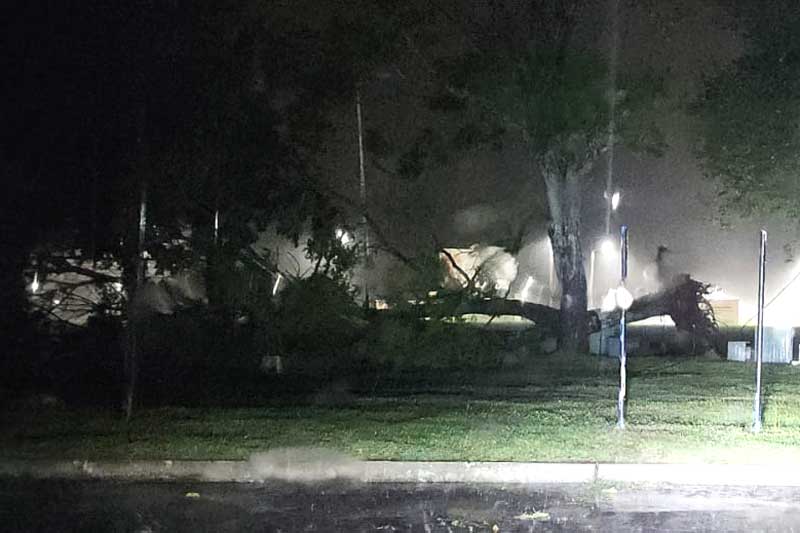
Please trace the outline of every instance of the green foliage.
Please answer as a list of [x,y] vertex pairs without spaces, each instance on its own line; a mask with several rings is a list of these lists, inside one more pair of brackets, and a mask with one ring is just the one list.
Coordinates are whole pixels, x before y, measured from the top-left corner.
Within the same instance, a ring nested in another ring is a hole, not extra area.
[[415,316],[398,316],[379,321],[376,328],[371,330],[362,348],[371,362],[395,370],[442,370],[447,369],[454,372],[470,369],[482,369],[495,368],[499,365],[498,357],[504,345],[501,337],[483,329],[466,325],[458,321],[447,321],[439,319],[422,320]]
[[658,157],[663,155],[667,145],[664,133],[657,125],[658,103],[666,96],[664,79],[652,69],[643,72],[634,74],[626,73],[619,82],[620,88],[615,96],[617,108],[617,113],[615,117],[615,134],[617,142],[621,142],[633,152]]
[[397,166],[400,177],[409,180],[415,180],[425,171],[435,165],[440,167],[448,158],[446,141],[440,132],[437,132],[430,128],[424,128],[414,139],[406,151],[399,156]]
[[294,280],[281,292],[277,312],[277,326],[281,341],[282,353],[290,355],[332,358],[340,354],[343,349],[351,345],[357,338],[363,325],[362,311],[355,302],[349,288],[344,282],[335,280],[320,274],[315,274],[305,279]]
[[211,252],[207,262],[206,282],[209,303],[221,313],[234,317],[244,316],[256,321],[269,315],[272,309],[271,292],[276,278],[272,272],[265,270],[264,266],[270,264],[269,251],[264,251],[261,256],[256,254],[248,255],[240,254],[229,246],[223,245]]
[[386,276],[388,302],[401,307],[407,305],[408,301],[420,301],[426,299],[429,292],[440,289],[445,278],[446,270],[438,254],[439,253],[432,252],[418,254],[413,261],[413,266],[406,265],[401,263],[396,264]]
[[442,65],[450,87],[455,88],[455,94],[439,97],[436,103],[451,108],[456,104],[451,100],[459,98],[463,105],[471,105],[478,121],[491,120],[499,127],[523,132],[536,151],[545,151],[555,140],[577,132],[597,133],[606,127],[608,115],[608,104],[605,92],[605,72],[602,61],[588,53],[568,52],[532,46],[516,56],[505,50],[468,54],[459,60]]
[[[315,214],[311,219],[311,235],[306,243],[306,255],[308,259],[315,263],[314,274],[321,274],[344,286],[349,278],[350,273],[360,258],[358,242],[342,223],[342,217],[337,209],[325,201],[323,208],[317,208]],[[345,234],[349,239],[349,243],[343,240]]]
[[[471,109],[471,120],[463,126],[462,138],[492,145],[503,131],[520,131],[534,154],[542,154],[552,149],[568,157],[595,157],[591,154],[573,153],[569,146],[570,139],[581,136],[589,150],[596,150],[605,143],[609,118],[608,74],[604,60],[592,52],[579,50],[564,50],[532,45],[523,52],[515,55],[506,50],[468,54],[459,60],[442,65],[450,90],[433,100],[438,109]],[[664,147],[664,138],[647,112],[656,98],[663,93],[663,80],[653,71],[622,76],[616,95],[616,142],[622,142],[634,150],[659,155]]]
[[706,91],[693,108],[702,120],[700,155],[707,175],[719,181],[723,211],[748,215],[767,212],[779,212],[791,217],[800,215],[796,198],[800,191],[797,174],[800,169],[800,137],[797,130],[800,117],[800,48],[796,38],[800,25],[800,9],[795,2],[778,1],[756,8],[746,3],[740,3],[738,14],[749,36],[747,52],[718,75],[706,81]]

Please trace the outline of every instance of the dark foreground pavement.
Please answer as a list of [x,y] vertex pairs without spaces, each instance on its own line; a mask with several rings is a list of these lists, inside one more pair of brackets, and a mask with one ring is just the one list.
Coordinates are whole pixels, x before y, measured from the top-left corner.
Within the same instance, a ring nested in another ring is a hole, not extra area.
[[271,532],[318,531],[322,532],[461,531],[661,531],[668,532],[713,531],[800,531],[800,489],[700,487],[613,487],[606,485],[537,485],[375,484],[327,483],[323,484],[253,483],[189,483],[7,479],[0,479],[0,531],[160,532],[165,531],[256,531]]

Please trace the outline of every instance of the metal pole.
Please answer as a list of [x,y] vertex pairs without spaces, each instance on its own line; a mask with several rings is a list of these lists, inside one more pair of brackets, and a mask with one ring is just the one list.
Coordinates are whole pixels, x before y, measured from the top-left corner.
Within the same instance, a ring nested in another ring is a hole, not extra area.
[[762,364],[763,343],[765,284],[765,272],[767,237],[767,231],[763,229],[760,232],[760,246],[759,261],[758,284],[758,298],[757,325],[755,339],[756,369],[756,382],[753,412],[754,417],[752,431],[756,433],[760,432],[762,427],[761,396],[761,386]]
[[138,229],[137,258],[137,262],[136,266],[137,270],[137,284],[136,289],[138,290],[143,283],[146,275],[147,264],[145,256],[145,245],[147,221],[147,183],[143,181],[141,187],[139,218]]
[[549,267],[548,278],[549,300],[548,305],[552,305],[554,302],[555,284],[554,261],[554,252],[552,242],[549,236],[547,240],[548,250],[548,260],[549,262],[548,269]]
[[619,47],[618,8],[619,0],[610,0],[609,12],[611,19],[611,36],[612,40],[610,48],[609,65],[609,119],[607,129],[606,154],[607,152],[606,200],[607,204],[606,208],[605,225],[606,235],[610,235],[611,214],[612,210],[614,158],[615,117],[616,103],[618,51]]
[[215,209],[214,217],[213,238],[213,243],[215,247],[216,247],[218,243],[219,225],[219,209]]
[[[370,259],[369,254],[369,235],[367,221],[366,179],[365,178],[365,162],[363,140],[363,129],[360,90],[356,89],[356,107],[358,131],[359,164],[360,186],[360,199],[362,215],[361,222],[365,267],[369,266]],[[363,285],[364,295],[364,304],[365,308],[369,308],[369,289],[367,281],[367,273],[365,268]]]
[[362,214],[362,220],[361,220],[364,242],[364,246],[365,256],[368,251],[369,243],[369,238],[366,217],[367,210],[366,199],[365,159],[363,141],[363,130],[360,91],[356,91],[356,107],[358,130],[359,163],[360,183],[360,199]]
[[590,256],[589,288],[588,299],[590,309],[594,307],[594,292],[595,270],[596,249],[592,249]]
[[[625,428],[625,414],[624,410],[626,395],[626,383],[627,379],[626,372],[626,309],[621,307],[620,320],[620,351],[619,355],[620,367],[620,381],[618,397],[617,412],[618,417],[617,426],[620,430]],[[624,224],[620,229],[621,278],[620,287],[624,287],[627,276],[628,234],[628,228]]]

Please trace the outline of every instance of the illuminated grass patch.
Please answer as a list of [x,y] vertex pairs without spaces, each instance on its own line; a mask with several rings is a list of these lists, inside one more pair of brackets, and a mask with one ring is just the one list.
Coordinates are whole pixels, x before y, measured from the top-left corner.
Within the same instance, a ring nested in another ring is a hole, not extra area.
[[245,459],[253,452],[288,446],[323,446],[365,459],[428,460],[660,462],[800,462],[793,450],[800,442],[800,370],[786,366],[765,368],[765,431],[756,437],[748,431],[752,415],[753,367],[713,360],[632,359],[631,364],[627,431],[615,430],[615,364],[589,358],[543,359],[525,370],[419,386],[411,379],[396,381],[371,393],[356,392],[352,401],[340,406],[301,405],[227,409],[162,408],[140,411],[133,424],[134,442],[129,443],[119,413],[92,410],[3,414],[4,431],[0,437],[0,453],[8,458],[119,459]]

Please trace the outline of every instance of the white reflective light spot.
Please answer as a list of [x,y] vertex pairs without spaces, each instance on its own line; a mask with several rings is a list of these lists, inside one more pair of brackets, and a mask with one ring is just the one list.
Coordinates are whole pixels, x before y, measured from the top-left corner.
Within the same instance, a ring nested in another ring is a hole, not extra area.
[[616,293],[615,289],[609,289],[608,293],[604,297],[602,301],[601,308],[602,312],[609,312],[614,310],[617,304],[616,297],[615,293]]
[[616,305],[622,309],[626,310],[630,308],[632,304],[634,299],[632,295],[624,286],[620,286],[616,291]]

